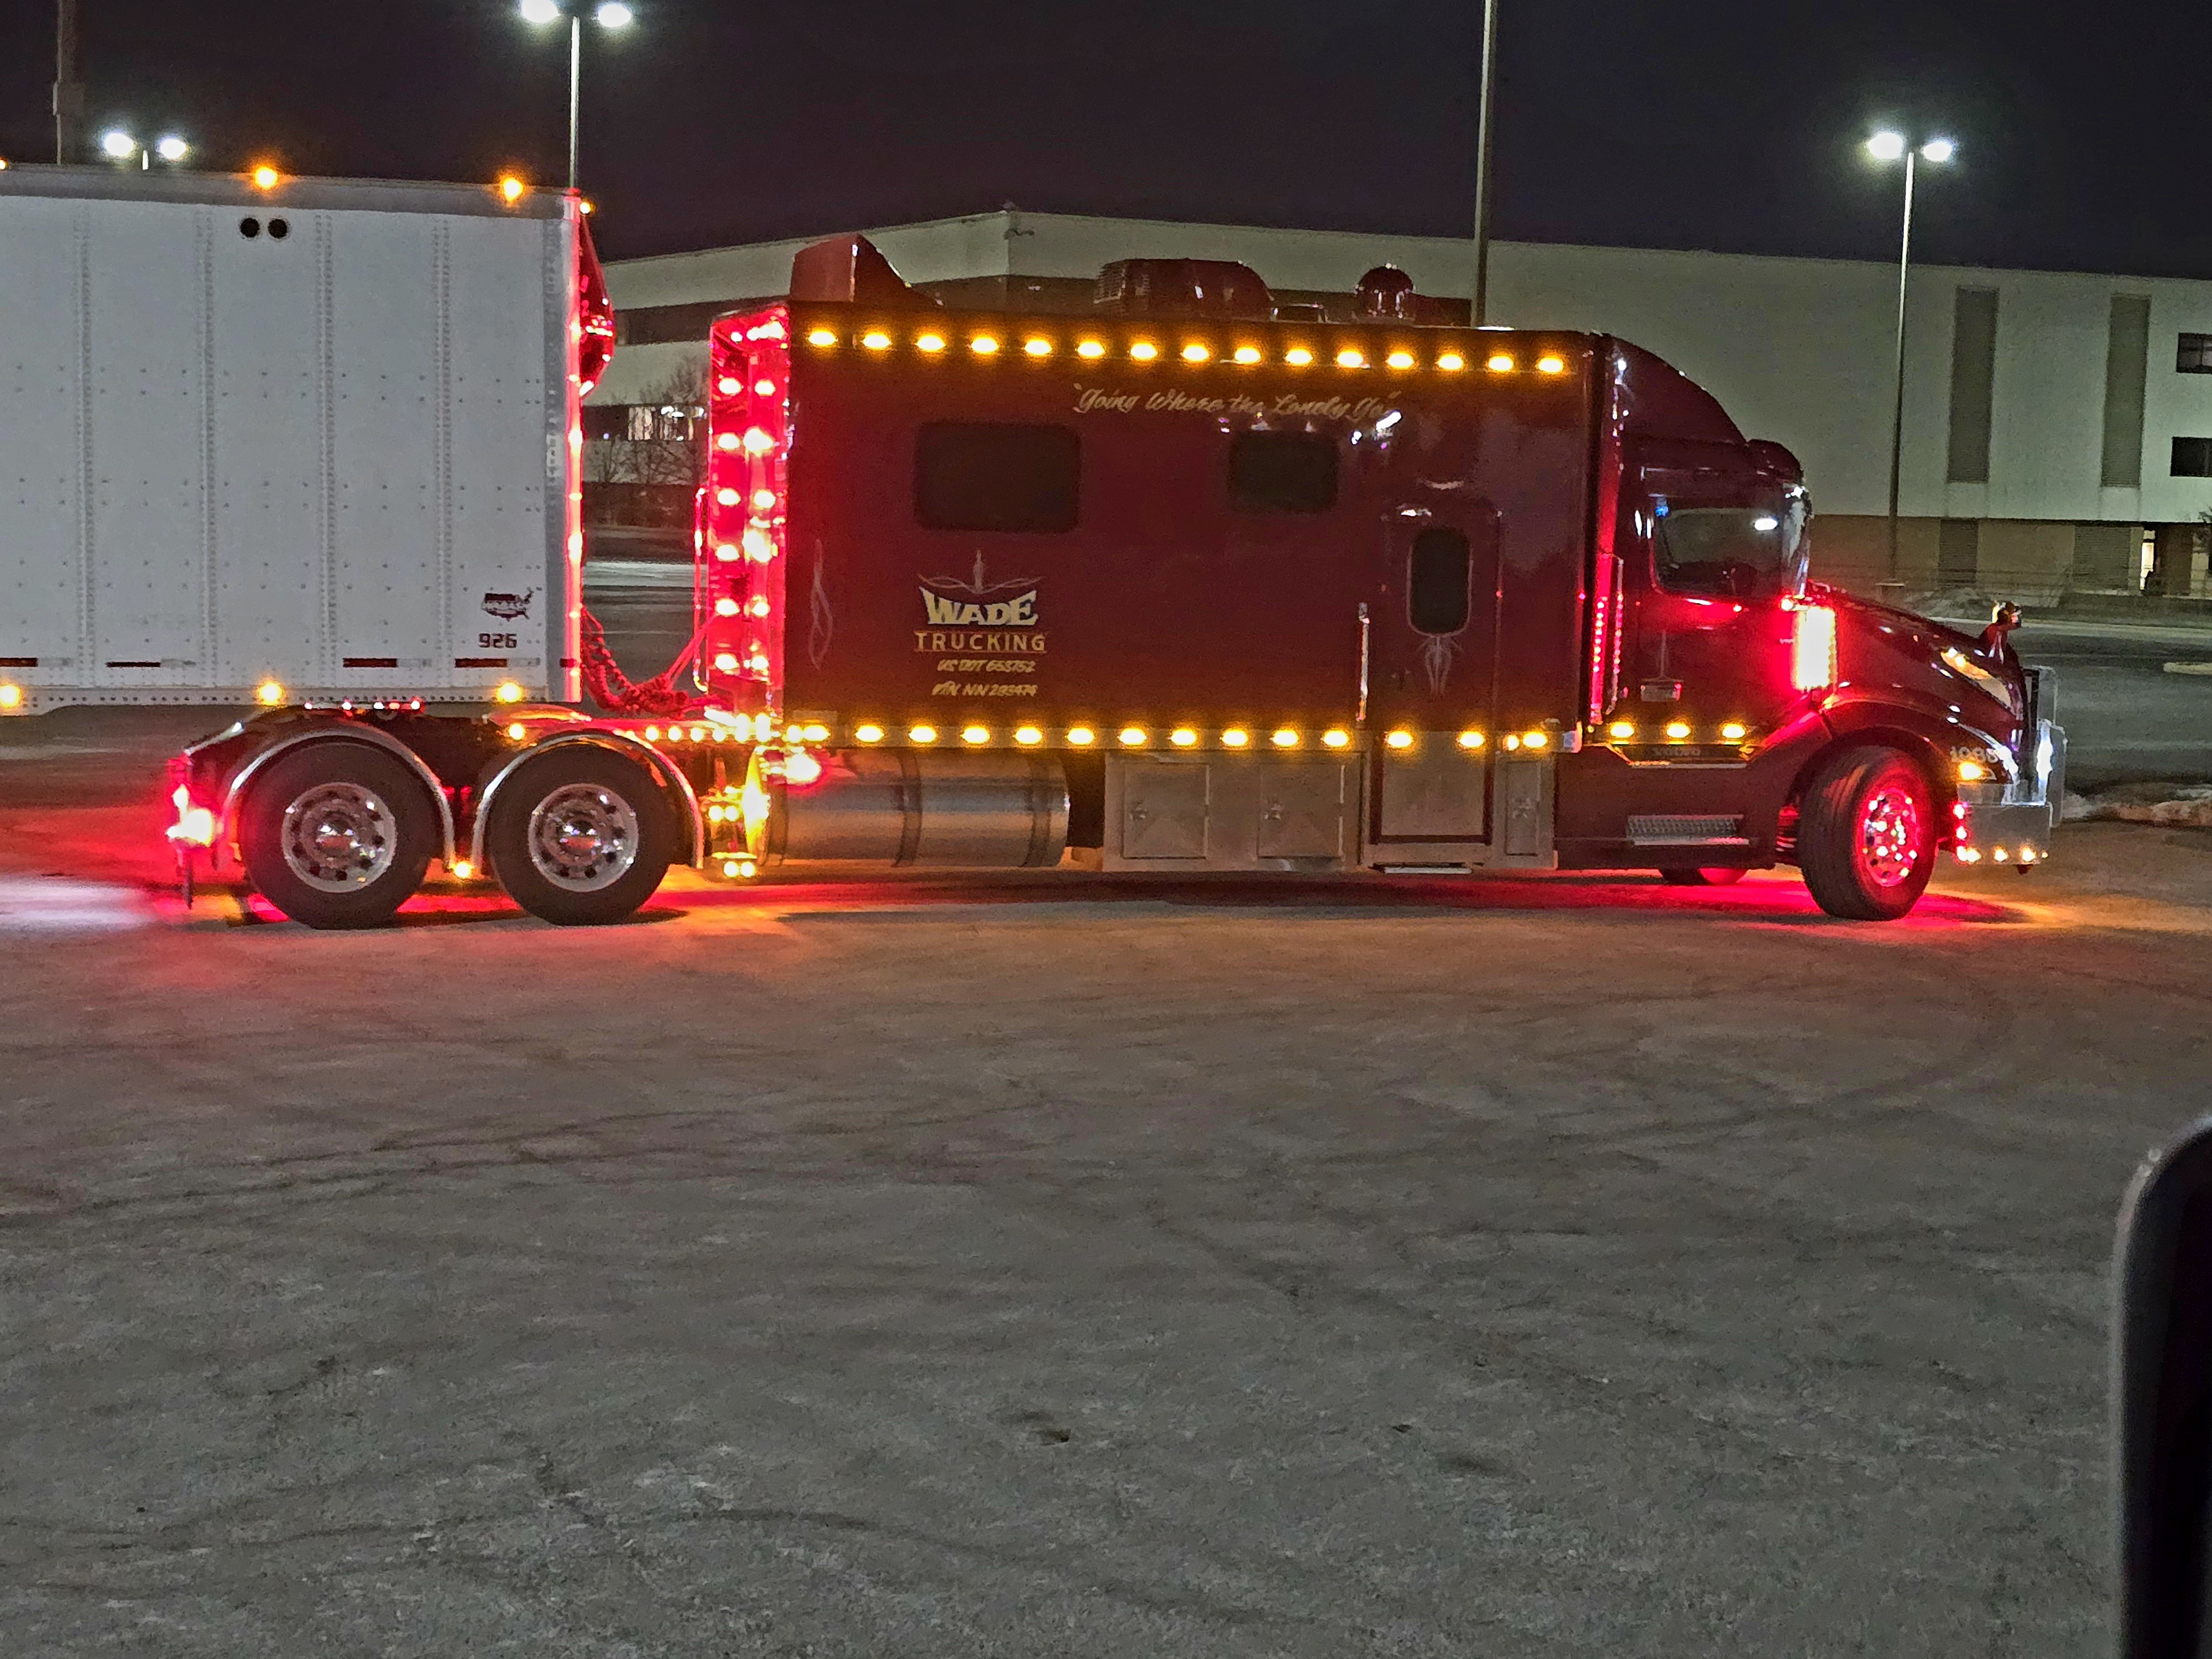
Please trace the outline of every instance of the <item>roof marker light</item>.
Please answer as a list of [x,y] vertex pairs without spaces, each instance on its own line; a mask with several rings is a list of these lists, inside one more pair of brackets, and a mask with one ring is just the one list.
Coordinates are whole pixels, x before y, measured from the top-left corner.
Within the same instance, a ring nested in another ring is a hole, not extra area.
[[1403,750],[1410,748],[1413,742],[1413,735],[1409,730],[1395,729],[1387,733],[1385,738],[1386,746],[1396,750]]
[[1042,742],[1042,734],[1040,729],[1032,726],[1024,726],[1017,728],[1013,735],[1017,744],[1025,746],[1032,746]]
[[1285,354],[1285,362],[1294,367],[1304,367],[1311,364],[1314,360],[1313,354],[1309,349],[1301,346],[1290,348]]
[[1634,738],[1638,730],[1632,722],[1623,720],[1613,722],[1607,728],[1608,736],[1615,741],[1626,741]]
[[1337,352],[1334,361],[1339,367],[1350,369],[1362,368],[1367,366],[1367,361],[1364,354],[1355,348],[1347,347]]
[[1540,750],[1548,747],[1550,740],[1549,734],[1542,731],[1534,731],[1522,734],[1522,747],[1528,750]]
[[1466,368],[1466,358],[1459,352],[1445,352],[1437,357],[1436,366],[1438,369],[1449,372],[1459,372]]
[[890,336],[879,330],[872,330],[861,334],[860,343],[865,349],[875,351],[887,350],[891,343]]
[[1000,349],[1000,342],[996,337],[988,334],[979,334],[971,337],[969,343],[971,351],[981,356],[994,355]]
[[945,349],[946,342],[942,335],[933,332],[926,332],[917,337],[915,343],[917,349],[926,353],[933,354],[941,352]]
[[1198,733],[1192,728],[1178,727],[1170,732],[1170,741],[1175,745],[1180,747],[1193,747],[1198,742]]
[[273,679],[267,679],[259,684],[255,693],[257,701],[265,707],[276,707],[285,701],[285,690],[280,683]]
[[1249,732],[1241,728],[1233,727],[1223,730],[1220,739],[1225,748],[1242,749],[1249,744]]
[[1258,348],[1248,345],[1236,347],[1232,354],[1233,361],[1240,364],[1254,364],[1261,361],[1261,354]]
[[1123,728],[1119,734],[1119,740],[1126,746],[1140,746],[1147,741],[1147,734],[1144,728],[1133,726]]
[[1537,361],[1535,367],[1539,373],[1553,375],[1564,373],[1566,367],[1565,358],[1556,355],[1547,355]]
[[808,343],[818,347],[830,347],[839,343],[840,337],[835,331],[825,327],[811,330],[806,337]]
[[989,742],[991,735],[988,728],[980,726],[969,726],[963,729],[961,734],[963,740],[970,744],[982,744]]
[[1271,740],[1274,745],[1279,748],[1290,748],[1297,746],[1301,741],[1299,732],[1292,728],[1285,727],[1277,729],[1272,733]]
[[1201,343],[1193,342],[1183,345],[1181,353],[1183,361],[1193,363],[1200,363],[1208,361],[1212,355],[1210,348]]
[[1691,734],[1691,728],[1686,722],[1674,721],[1668,724],[1664,729],[1666,737],[1671,740],[1686,740]]
[[251,181],[255,187],[264,191],[273,189],[281,180],[281,175],[276,168],[270,165],[260,164],[254,167],[250,175]]
[[511,204],[518,202],[525,192],[526,187],[521,179],[515,175],[509,174],[501,176],[497,184],[498,191],[503,200]]
[[884,729],[879,725],[871,722],[865,722],[855,727],[854,735],[858,741],[864,744],[874,744],[881,741],[884,735]]
[[13,684],[0,684],[0,708],[13,709],[20,707],[22,701],[21,688]]
[[1502,374],[1512,372],[1516,366],[1514,359],[1509,355],[1497,352],[1487,359],[1485,366],[1490,372]]
[[1141,362],[1150,362],[1158,356],[1158,347],[1149,341],[1139,341],[1132,344],[1129,349],[1129,355],[1134,360]]
[[1103,356],[1106,348],[1102,342],[1093,339],[1085,339],[1078,343],[1076,349],[1078,356],[1089,360],[1093,360]]
[[1050,356],[1053,350],[1052,342],[1043,337],[1030,337],[1024,342],[1024,350],[1026,355],[1034,357],[1042,357]]
[[934,726],[926,724],[918,724],[910,727],[907,734],[910,741],[919,744],[934,744],[939,735]]
[[1078,725],[1068,729],[1066,734],[1066,740],[1070,745],[1077,747],[1088,747],[1096,741],[1096,733],[1091,727]]
[[1486,741],[1485,734],[1479,731],[1470,729],[1463,731],[1457,736],[1458,745],[1465,749],[1474,750],[1482,748]]
[[1340,728],[1330,728],[1322,733],[1322,740],[1325,746],[1331,748],[1342,748],[1350,744],[1350,732]]
[[507,680],[498,684],[493,694],[495,700],[501,703],[513,704],[521,701],[524,695],[523,688],[516,682]]
[[1726,742],[1741,742],[1747,734],[1747,729],[1741,722],[1725,722],[1719,729],[1720,737]]
[[1390,352],[1385,359],[1386,366],[1395,370],[1409,369],[1413,367],[1415,360],[1410,352],[1401,349]]

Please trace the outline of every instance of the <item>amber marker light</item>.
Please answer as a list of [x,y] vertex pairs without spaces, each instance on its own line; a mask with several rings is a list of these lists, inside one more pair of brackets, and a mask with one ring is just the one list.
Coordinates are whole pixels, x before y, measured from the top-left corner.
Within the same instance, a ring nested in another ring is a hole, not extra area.
[[809,331],[806,337],[809,343],[817,347],[830,347],[839,343],[840,336],[834,331],[827,328],[817,328]]
[[1480,731],[1467,730],[1458,734],[1457,744],[1464,749],[1475,750],[1482,748],[1486,741],[1485,736]]
[[1175,728],[1170,734],[1170,741],[1175,745],[1180,747],[1190,747],[1195,744],[1198,739],[1198,733],[1191,728]]
[[880,742],[884,735],[884,727],[872,722],[860,724],[855,728],[854,735],[860,743],[872,744]]
[[971,351],[979,356],[994,355],[999,351],[1000,343],[996,337],[988,334],[979,334],[971,337],[969,343]]
[[873,351],[887,350],[892,345],[890,334],[879,330],[871,330],[860,335],[860,343],[865,349]]
[[716,447],[726,453],[733,453],[740,447],[741,441],[738,434],[725,431],[716,437]]
[[717,560],[724,562],[735,562],[739,556],[739,551],[737,546],[732,544],[724,543],[717,544],[714,550]]
[[1331,748],[1343,748],[1350,744],[1350,733],[1340,728],[1330,728],[1322,733],[1322,740],[1325,746]]
[[1087,726],[1079,726],[1068,729],[1066,734],[1066,739],[1070,745],[1077,747],[1088,747],[1096,741],[1096,732]]
[[1671,740],[1680,740],[1687,738],[1691,734],[1691,728],[1686,723],[1680,721],[1668,723],[1664,729],[1666,737]]
[[520,722],[509,724],[506,729],[506,735],[510,740],[521,741],[526,734],[526,727]]
[[1150,362],[1158,356],[1158,347],[1151,342],[1140,341],[1132,344],[1129,349],[1129,355],[1134,360],[1141,362]]
[[474,866],[471,860],[463,859],[457,860],[451,867],[450,872],[453,878],[466,882],[474,877]]
[[918,724],[909,728],[908,734],[909,740],[919,744],[934,744],[939,735],[935,727],[927,724]]
[[0,708],[12,709],[21,707],[22,698],[21,687],[12,684],[0,684]]
[[1607,727],[1608,737],[1617,741],[1625,741],[1632,739],[1636,736],[1636,727],[1632,723],[1626,721],[1614,721]]
[[1274,745],[1279,748],[1291,748],[1297,746],[1301,741],[1299,733],[1292,728],[1279,728],[1272,733],[1271,740]]
[[1741,741],[1747,734],[1747,728],[1741,722],[1727,722],[1719,728],[1720,736],[1724,741],[1734,742]]
[[1339,367],[1349,369],[1356,369],[1366,367],[1367,361],[1363,353],[1353,348],[1346,348],[1337,352],[1334,361]]
[[1413,734],[1409,731],[1400,729],[1387,732],[1385,738],[1386,746],[1395,750],[1403,750],[1410,748],[1413,742]]
[[1042,742],[1042,733],[1040,729],[1032,726],[1024,726],[1017,728],[1013,735],[1017,744],[1031,747]]
[[801,732],[803,738],[809,743],[820,743],[825,741],[830,734],[828,727],[824,725],[817,722],[810,722],[804,726]]
[[1988,775],[1987,769],[1978,761],[1970,758],[1960,760],[1957,765],[1957,775],[1960,781],[1968,782],[1981,781]]
[[1076,348],[1077,356],[1086,360],[1095,360],[1103,356],[1105,353],[1106,348],[1102,342],[1093,339],[1085,339],[1079,343]]
[[1031,337],[1024,342],[1024,351],[1028,356],[1039,358],[1049,356],[1053,350],[1053,345],[1049,340],[1041,337]]
[[1234,749],[1242,749],[1249,744],[1249,733],[1242,728],[1229,728],[1221,732],[1221,740],[1224,747]]
[[1389,354],[1385,359],[1386,366],[1395,370],[1410,369],[1414,366],[1415,359],[1409,351],[1397,350]]
[[1126,746],[1140,746],[1147,741],[1147,733],[1143,728],[1132,726],[1124,728],[1118,733],[1120,742]]
[[933,332],[927,332],[917,337],[915,343],[917,349],[927,354],[941,353],[945,348],[946,341],[943,336]]
[[1522,734],[1522,747],[1534,750],[1541,750],[1549,746],[1550,738],[1547,732],[1538,731]]
[[264,706],[275,707],[283,702],[285,696],[284,687],[276,680],[269,679],[260,684],[256,691],[257,701]]
[[1492,355],[1486,362],[1486,367],[1491,373],[1502,374],[1512,372],[1515,368],[1515,360],[1509,355],[1502,353]]
[[281,175],[276,168],[270,165],[262,164],[255,166],[249,175],[252,183],[256,188],[264,191],[273,190],[281,180]]
[[1233,361],[1239,364],[1255,364],[1261,361],[1261,354],[1258,348],[1248,345],[1237,347],[1232,354]]
[[961,735],[963,741],[972,745],[987,744],[990,739],[991,734],[988,729],[981,726],[969,726],[963,729]]
[[1285,362],[1294,367],[1304,367],[1311,364],[1314,360],[1312,350],[1304,347],[1292,347],[1285,353]]
[[1445,352],[1437,358],[1436,366],[1438,369],[1449,372],[1462,371],[1466,367],[1466,358],[1457,352]]
[[1193,363],[1201,363],[1209,360],[1212,355],[1210,349],[1203,343],[1194,342],[1186,344],[1182,349],[1181,356],[1184,361]]
[[493,696],[497,702],[508,704],[518,702],[523,698],[523,688],[518,684],[510,680],[502,682],[495,688]]
[[512,174],[501,176],[497,184],[497,190],[502,199],[511,204],[519,201],[525,192],[526,187],[520,178]]
[[1565,372],[1566,366],[1565,359],[1556,355],[1547,355],[1537,361],[1535,367],[1539,373],[1549,375],[1556,375]]

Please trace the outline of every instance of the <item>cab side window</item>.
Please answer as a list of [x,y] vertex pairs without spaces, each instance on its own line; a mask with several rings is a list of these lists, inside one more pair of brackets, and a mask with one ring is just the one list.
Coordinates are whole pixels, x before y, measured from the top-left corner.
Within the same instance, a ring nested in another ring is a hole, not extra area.
[[1245,431],[1233,436],[1229,454],[1229,487],[1231,506],[1239,510],[1319,514],[1334,507],[1338,493],[1338,459],[1336,441],[1328,434],[1304,432]]
[[931,530],[1065,532],[1074,530],[1079,515],[1080,439],[1072,428],[1048,424],[942,422],[924,423],[917,434],[914,487],[915,514],[919,525]]

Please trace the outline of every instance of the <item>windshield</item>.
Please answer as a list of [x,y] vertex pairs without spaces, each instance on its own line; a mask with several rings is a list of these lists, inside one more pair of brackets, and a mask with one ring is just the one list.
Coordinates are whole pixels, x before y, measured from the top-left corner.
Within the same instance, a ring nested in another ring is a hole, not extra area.
[[1655,503],[1654,550],[1658,580],[1669,591],[1742,598],[1771,596],[1794,591],[1800,582],[1805,510],[1802,497],[1770,506],[1711,507],[1673,505],[1662,497]]

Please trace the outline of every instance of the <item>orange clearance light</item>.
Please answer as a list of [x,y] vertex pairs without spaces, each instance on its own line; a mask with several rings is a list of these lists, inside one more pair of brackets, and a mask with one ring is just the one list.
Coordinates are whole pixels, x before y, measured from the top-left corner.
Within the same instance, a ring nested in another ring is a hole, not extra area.
[[1613,721],[1607,728],[1608,736],[1613,740],[1623,741],[1632,739],[1636,735],[1636,727],[1631,721]]
[[1524,749],[1540,750],[1548,747],[1549,737],[1546,732],[1537,731],[1522,734],[1522,745]]
[[1462,371],[1466,367],[1466,359],[1462,354],[1455,352],[1447,352],[1439,356],[1436,365],[1437,368],[1449,372]]
[[0,684],[0,708],[14,709],[21,706],[22,700],[22,693],[20,687],[13,684]]
[[963,729],[961,735],[963,741],[970,744],[981,744],[990,741],[991,733],[988,728],[981,726],[969,726]]
[[2002,847],[1997,847],[1993,848],[1990,855],[1994,862],[2001,863],[2009,861],[2007,849]]
[[1719,728],[1719,733],[1723,741],[1735,742],[1741,741],[1747,734],[1747,728],[1741,722],[1727,722]]
[[649,726],[645,728],[644,734],[645,740],[650,743],[658,741],[660,734],[658,726]]
[[1151,342],[1139,341],[1130,345],[1129,355],[1133,359],[1141,362],[1150,362],[1158,356],[1158,347]]
[[1410,748],[1413,741],[1413,734],[1409,731],[1400,729],[1392,731],[1386,734],[1385,744],[1392,750],[1403,750]]
[[267,164],[256,165],[249,175],[252,184],[257,188],[264,191],[273,189],[282,180],[277,168]]
[[995,354],[1000,349],[1000,342],[996,337],[988,334],[980,334],[971,337],[969,343],[970,350],[978,355],[987,356]]
[[773,395],[778,388],[772,379],[764,377],[755,382],[752,389],[756,395],[765,398]]
[[1485,735],[1481,732],[1469,729],[1461,732],[1457,739],[1458,744],[1464,749],[1475,750],[1483,747],[1486,741]]
[[725,860],[720,866],[724,877],[734,878],[739,876],[741,866],[739,861],[733,860]]
[[264,706],[274,707],[284,702],[285,692],[282,684],[272,678],[260,684],[256,691],[257,701]]
[[1281,748],[1297,747],[1300,741],[1300,735],[1296,730],[1285,727],[1278,729],[1272,733],[1271,740],[1275,746]]
[[884,735],[884,728],[876,723],[870,722],[860,725],[855,728],[854,735],[858,741],[866,744],[874,744],[881,741]]
[[1834,683],[1837,676],[1836,616],[1832,609],[1824,605],[1800,604],[1795,607],[1791,655],[1792,684],[1796,690],[1805,691],[1822,690]]
[[1486,361],[1485,366],[1490,372],[1502,374],[1512,372],[1516,366],[1515,360],[1509,355],[1502,352],[1492,355]]
[[1184,361],[1194,363],[1200,363],[1208,361],[1212,355],[1210,349],[1203,343],[1194,342],[1185,345],[1182,349],[1181,356]]
[[723,376],[717,381],[717,391],[724,396],[735,396],[742,390],[742,383],[736,376]]
[[1968,782],[1981,781],[1988,775],[1987,769],[1978,761],[1970,758],[1960,760],[1957,766],[1957,775],[1960,781]]
[[2019,860],[2023,864],[2033,864],[2039,856],[2037,850],[2032,846],[2025,846],[2019,850]]
[[765,596],[757,596],[747,603],[747,614],[756,617],[767,617],[770,612],[770,603]]
[[1017,728],[1013,735],[1018,744],[1034,745],[1042,742],[1042,734],[1040,729],[1032,726],[1024,726]]
[[1053,349],[1052,342],[1042,337],[1032,337],[1025,341],[1023,348],[1025,354],[1033,357],[1043,357],[1051,355]]
[[1302,367],[1310,365],[1315,359],[1311,350],[1302,346],[1290,348],[1285,354],[1285,362],[1291,366]]
[[939,735],[935,727],[927,724],[919,724],[910,727],[908,732],[908,740],[919,744],[934,744]]
[[497,702],[509,704],[519,702],[523,697],[523,688],[518,684],[510,680],[502,682],[496,687],[493,695]]
[[1067,729],[1066,738],[1070,746],[1085,747],[1091,745],[1096,740],[1096,732],[1088,726],[1079,726]]
[[917,337],[915,343],[917,349],[926,353],[934,354],[941,352],[945,349],[946,340],[942,335],[933,332],[927,332]]
[[1385,360],[1386,366],[1393,369],[1401,370],[1408,369],[1413,367],[1415,360],[1411,353],[1404,350],[1396,350],[1389,354]]
[[804,726],[801,734],[805,740],[810,743],[819,743],[826,740],[830,734],[826,726],[817,722],[809,722]]
[[767,563],[773,560],[775,554],[774,542],[768,532],[757,526],[748,527],[742,538],[745,553],[754,562]]
[[1102,342],[1093,339],[1086,339],[1077,343],[1076,351],[1078,356],[1087,360],[1094,360],[1103,356],[1107,349]]
[[1366,359],[1363,353],[1353,348],[1346,348],[1337,352],[1334,361],[1339,367],[1350,369],[1364,368],[1366,365]]
[[465,859],[457,860],[451,868],[450,872],[453,878],[465,882],[472,879],[475,872],[472,862]]
[[1240,749],[1248,745],[1249,741],[1249,732],[1241,728],[1229,728],[1221,732],[1221,741],[1225,748]]
[[1346,730],[1332,728],[1323,732],[1322,740],[1325,746],[1331,748],[1343,748],[1350,744],[1350,735]]
[[1537,361],[1535,367],[1538,372],[1545,374],[1554,375],[1564,373],[1566,367],[1565,359],[1556,355],[1547,355]]
[[1147,741],[1147,734],[1144,728],[1133,726],[1123,728],[1119,733],[1119,740],[1126,746],[1140,746]]
[[891,343],[890,334],[879,330],[872,330],[861,334],[860,343],[865,349],[874,351],[882,351],[889,349]]
[[497,189],[502,199],[511,204],[520,200],[526,188],[522,179],[514,174],[503,175],[498,181]]
[[1194,745],[1198,739],[1198,733],[1191,728],[1176,728],[1170,733],[1170,741],[1175,745],[1180,747],[1189,747]]
[[1249,345],[1237,347],[1232,354],[1233,361],[1240,364],[1254,364],[1261,361],[1261,353],[1258,348]]
[[1509,751],[1517,751],[1521,745],[1519,735],[1509,733],[1502,738],[1502,746]]
[[788,754],[784,760],[784,775],[787,783],[805,787],[818,781],[823,775],[823,769],[821,762],[809,752],[800,750]]
[[838,343],[840,337],[836,331],[824,326],[809,331],[806,338],[808,343],[817,347],[830,347]]
[[1671,740],[1680,740],[1687,738],[1691,734],[1691,728],[1688,724],[1680,721],[1668,723],[1664,729],[1666,737]]

